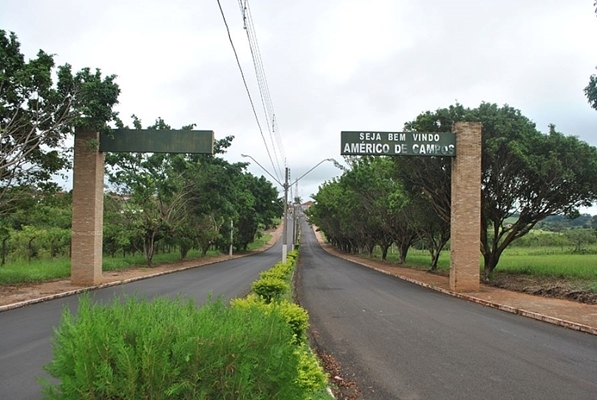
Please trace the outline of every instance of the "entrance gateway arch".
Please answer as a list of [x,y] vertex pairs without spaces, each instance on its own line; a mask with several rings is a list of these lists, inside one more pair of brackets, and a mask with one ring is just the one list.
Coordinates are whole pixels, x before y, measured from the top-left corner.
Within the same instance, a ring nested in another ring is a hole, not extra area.
[[136,152],[213,154],[214,131],[184,130],[134,130],[122,129],[114,130],[108,135],[85,129],[77,129],[75,133],[73,176],[71,260],[71,284],[89,286],[101,283],[102,277],[103,204],[104,194],[104,152]]
[[481,140],[482,124],[478,122],[456,122],[453,127],[453,132],[437,133],[341,131],[341,155],[376,155],[399,156],[452,156],[451,185],[450,256],[450,289],[457,292],[479,291],[480,274],[481,194]]

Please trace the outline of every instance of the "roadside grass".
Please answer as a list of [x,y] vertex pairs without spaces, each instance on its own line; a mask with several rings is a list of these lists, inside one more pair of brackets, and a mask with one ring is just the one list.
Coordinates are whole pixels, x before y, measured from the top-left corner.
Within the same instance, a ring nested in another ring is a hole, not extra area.
[[228,307],[220,300],[197,307],[193,300],[160,298],[149,301],[130,298],[105,306],[93,303],[90,298],[83,296],[76,317],[66,309],[53,340],[53,361],[43,367],[56,381],[41,380],[45,397],[51,399],[78,398],[216,399],[292,399],[305,398],[309,390],[300,383],[301,365],[296,346],[292,342],[292,329],[279,312],[266,314],[255,308],[240,308]]
[[[585,254],[571,254],[568,248],[554,247],[530,247],[528,248],[516,248],[506,249],[500,259],[496,272],[568,279],[577,279],[591,281],[597,281],[597,252],[590,251]],[[406,267],[421,269],[430,269],[430,254],[425,250],[410,249],[408,254]],[[438,263],[438,270],[449,270],[449,251],[442,251]],[[387,261],[397,263],[397,254],[389,253]],[[484,261],[480,256],[481,269]],[[380,256],[379,251],[376,256]]]
[[0,285],[14,285],[28,283],[36,283],[64,278],[70,275],[70,259],[62,257],[48,260],[32,260],[31,262],[21,261],[11,263],[0,267]]
[[[64,279],[70,276],[70,259],[66,257],[59,257],[52,259],[33,260],[29,262],[21,260],[8,263],[0,268],[0,285],[13,285],[37,283],[60,279]],[[143,254],[139,254],[124,257],[120,256],[116,257],[111,257],[104,255],[102,265],[103,271],[116,271],[134,268],[152,268],[147,266]],[[170,253],[159,253],[154,256],[152,262],[154,266],[166,263],[172,263],[181,261],[179,252],[172,252]],[[249,250],[254,250],[259,248],[266,244],[270,239],[272,235],[266,234],[248,246]],[[198,250],[191,250],[185,259],[186,261],[201,258],[201,252]],[[212,250],[207,253],[206,258],[214,257],[222,254],[218,251]]]

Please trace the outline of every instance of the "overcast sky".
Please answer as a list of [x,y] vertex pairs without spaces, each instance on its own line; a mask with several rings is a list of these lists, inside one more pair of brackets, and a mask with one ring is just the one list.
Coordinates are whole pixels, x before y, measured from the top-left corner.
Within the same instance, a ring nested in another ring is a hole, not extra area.
[[[326,157],[340,160],[340,130],[399,131],[420,113],[458,103],[475,108],[483,101],[516,107],[545,133],[552,122],[558,130],[597,146],[597,111],[590,108],[582,91],[597,66],[597,21],[592,0],[260,0],[252,0],[249,5],[283,146],[274,153],[284,155],[294,181]],[[57,64],[71,63],[76,71],[84,67],[100,68],[104,74],[115,74],[122,91],[117,109],[126,124],[134,112],[148,126],[159,116],[175,128],[195,122],[198,129],[214,130],[217,139],[234,134],[235,139],[225,158],[231,162],[246,161],[239,154],[249,154],[275,175],[247,96],[216,0],[0,0],[0,28],[17,33],[25,57],[33,57],[39,49],[56,55]],[[220,0],[252,95],[257,107],[270,152],[274,156],[263,114],[249,47],[238,1]],[[326,161],[299,181],[298,194],[306,201],[322,183],[341,173]],[[254,162],[248,170],[259,176],[265,174]]]

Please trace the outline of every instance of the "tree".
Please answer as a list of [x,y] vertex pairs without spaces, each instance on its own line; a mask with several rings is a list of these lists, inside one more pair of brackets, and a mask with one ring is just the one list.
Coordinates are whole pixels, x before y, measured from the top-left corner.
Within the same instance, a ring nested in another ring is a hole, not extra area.
[[[548,134],[541,134],[529,119],[523,116],[520,111],[507,105],[500,107],[494,104],[482,103],[478,108],[470,109],[457,104],[448,108],[421,114],[413,121],[406,124],[407,128],[420,131],[435,132],[448,131],[455,121],[479,121],[483,123],[482,152],[482,211],[481,250],[484,260],[484,274],[487,279],[495,268],[503,251],[515,240],[525,235],[540,221],[551,215],[561,214],[568,216],[576,216],[579,207],[589,207],[597,198],[597,150],[575,137],[562,135],[552,125]],[[421,183],[425,193],[436,207],[445,209],[438,215],[449,215],[448,203],[450,160],[443,158],[423,159],[417,176],[442,176],[442,180],[426,186],[428,182]],[[414,179],[411,185],[404,185],[412,190],[418,188]],[[506,218],[517,216],[515,223],[506,223]]]
[[[55,69],[53,56],[40,50],[35,58],[26,62],[15,34],[0,30],[0,213],[8,213],[22,198],[30,195],[31,190],[55,189],[56,185],[49,184],[53,174],[69,165],[62,149],[66,136],[74,131],[75,126],[86,126],[96,129],[104,129],[107,123],[117,116],[111,109],[116,103],[120,91],[113,75],[103,78],[99,69],[93,74],[88,67],[73,75],[70,65],[66,64]],[[57,79],[56,84],[52,81],[55,72]]]
[[409,203],[408,209],[404,213],[410,225],[417,236],[429,252],[431,257],[430,265],[432,271],[437,270],[438,262],[440,255],[450,238],[450,223],[436,214],[433,208],[428,201],[428,197],[423,195],[416,197],[411,197]]
[[584,91],[588,101],[590,105],[593,109],[597,110],[597,75],[594,74],[590,76],[589,80],[589,84],[585,87]]
[[595,232],[589,229],[583,229],[577,228],[575,229],[569,229],[564,232],[565,235],[568,239],[574,246],[573,253],[581,253],[585,250],[583,246],[593,244],[597,241],[597,237],[595,236]]
[[[186,161],[183,155],[163,153],[111,153],[106,156],[109,181],[117,188],[120,195],[130,198],[123,203],[126,207],[126,214],[131,218],[133,228],[143,242],[143,250],[147,263],[151,267],[156,242],[166,235],[171,235],[173,230],[185,220],[185,207],[190,191],[190,184],[188,179]],[[171,128],[160,118],[149,129],[167,130]],[[135,128],[141,129],[141,122],[133,115]]]
[[371,256],[376,245],[382,250],[382,259],[386,259],[388,250],[393,242],[398,246],[400,254],[399,262],[403,263],[416,234],[406,217],[408,208],[408,200],[405,195],[400,182],[396,180],[391,159],[383,157],[361,157],[347,160],[351,169],[346,169],[340,178],[324,185],[314,197],[315,203],[308,212],[312,222],[321,229],[332,244],[346,251],[354,252],[366,250]]

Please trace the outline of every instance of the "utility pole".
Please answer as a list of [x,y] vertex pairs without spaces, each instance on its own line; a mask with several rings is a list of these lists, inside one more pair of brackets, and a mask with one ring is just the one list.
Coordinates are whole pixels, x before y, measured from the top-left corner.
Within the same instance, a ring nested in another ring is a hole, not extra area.
[[287,257],[287,253],[288,251],[287,244],[288,226],[287,228],[288,220],[288,198],[289,182],[288,184],[289,178],[289,169],[287,166],[285,169],[285,181],[283,186],[284,190],[284,212],[283,230],[282,253],[282,263],[286,265]]
[[293,213],[293,249],[297,247],[298,243],[298,234],[299,230],[298,225],[298,213],[300,209],[299,197],[298,192],[298,181],[296,181],[294,200]]
[[[249,155],[241,154],[242,157],[246,157],[251,159],[284,189],[284,204],[283,225],[282,252],[282,263],[286,264],[288,249],[287,239],[288,233],[288,229],[287,225],[288,221],[288,191],[291,186],[289,183],[290,177],[290,171],[288,167],[285,168],[285,178],[284,183],[281,182],[268,171],[258,162],[253,157]],[[329,158],[321,161],[295,180],[293,184],[297,182],[314,169],[321,164],[326,161],[335,162],[334,159]]]
[[231,218],[230,223],[230,241],[229,252],[229,256],[232,257],[233,253],[233,221]]

